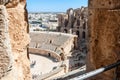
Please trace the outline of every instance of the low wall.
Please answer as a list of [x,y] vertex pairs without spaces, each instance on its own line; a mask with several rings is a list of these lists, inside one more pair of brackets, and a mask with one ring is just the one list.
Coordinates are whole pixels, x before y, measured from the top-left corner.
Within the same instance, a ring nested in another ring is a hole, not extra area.
[[61,61],[61,57],[56,53],[52,51],[48,50],[43,50],[39,48],[30,48],[29,46],[29,51],[30,53],[39,54],[45,56],[49,56],[54,58],[58,60],[59,61]]
[[[46,80],[59,76],[64,74],[65,73],[64,68],[65,67],[61,65],[64,63],[60,64],[57,68],[53,70],[48,73],[41,75],[37,74],[39,75],[33,73],[32,76],[33,74],[34,79],[32,80]],[[52,57],[58,60],[59,61],[61,61],[61,57],[56,53],[49,50],[43,50],[39,48],[29,48],[29,52],[31,53],[38,54],[45,56],[49,56],[49,52],[51,56]]]

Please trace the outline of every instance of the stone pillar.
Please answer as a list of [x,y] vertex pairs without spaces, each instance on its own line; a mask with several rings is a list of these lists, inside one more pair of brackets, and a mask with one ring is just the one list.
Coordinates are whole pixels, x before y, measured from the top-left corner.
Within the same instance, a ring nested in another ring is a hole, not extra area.
[[67,27],[69,28],[73,28],[73,26],[74,14],[73,15],[74,11],[72,8],[71,8],[67,10],[68,18],[68,26]]
[[[120,58],[120,0],[89,0],[89,24],[88,22],[89,30],[89,50],[87,66],[87,70],[89,71],[94,70],[98,68],[102,67],[115,62],[120,59],[119,56]],[[115,69],[112,69],[112,70],[105,72],[90,79],[88,80],[113,80],[116,74],[115,73]]]
[[28,60],[27,53],[27,45],[28,45],[30,40],[29,37],[28,30],[28,26],[26,4],[26,0],[0,0],[0,78],[1,78],[0,80],[31,80],[30,69],[29,58]]
[[12,54],[11,49],[10,39],[8,29],[8,18],[7,20],[8,16],[5,5],[3,4],[5,4],[9,1],[3,0],[5,1],[1,0],[0,1],[0,80],[5,76],[8,76],[6,75],[10,74],[11,70],[12,72],[13,62],[13,58]]

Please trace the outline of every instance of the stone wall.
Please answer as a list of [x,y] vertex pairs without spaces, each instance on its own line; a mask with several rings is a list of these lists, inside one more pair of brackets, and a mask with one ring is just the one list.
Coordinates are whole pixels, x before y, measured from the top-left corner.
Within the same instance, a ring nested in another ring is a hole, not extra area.
[[[3,66],[0,66],[1,67],[3,67],[4,66],[3,71],[3,72],[7,70],[8,73],[4,76],[4,74],[1,74],[2,70],[0,70],[0,79],[2,75],[2,80],[30,80],[30,70],[29,61],[27,55],[27,46],[29,43],[28,26],[27,17],[26,4],[26,0],[0,0],[0,26],[1,24],[0,31],[0,42],[3,41],[2,45],[1,43],[0,46],[0,52],[1,56],[0,58],[0,62]],[[10,39],[9,37],[10,35]],[[1,22],[2,21],[4,22]],[[4,51],[1,51],[2,50]]]
[[[59,55],[56,53],[52,51],[38,48],[29,48],[29,53],[31,53],[40,55],[44,56],[52,57],[57,60],[60,61],[61,61],[61,59],[60,55]],[[50,55],[51,56],[49,56],[49,55]]]
[[[89,0],[89,32],[90,35],[88,36],[90,37],[89,44],[88,64],[87,65],[88,71],[90,71],[107,65],[116,62],[120,59],[120,0]],[[118,80],[116,79],[115,78],[116,74],[115,69],[112,69],[112,70],[105,72],[101,74],[90,79],[88,80],[114,80],[112,79]],[[120,76],[119,74],[118,76]]]

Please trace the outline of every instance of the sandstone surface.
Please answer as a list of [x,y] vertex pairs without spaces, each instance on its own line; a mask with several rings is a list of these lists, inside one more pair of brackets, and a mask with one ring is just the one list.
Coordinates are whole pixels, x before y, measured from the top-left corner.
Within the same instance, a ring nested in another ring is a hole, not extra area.
[[[8,74],[1,79],[4,80],[29,80],[31,79],[30,74],[30,69],[29,60],[27,54],[28,54],[27,50],[27,46],[28,46],[30,40],[28,32],[28,26],[27,15],[26,4],[26,0],[0,0],[0,5],[4,5],[2,6],[6,7],[6,14],[8,15],[7,17],[8,23],[7,28],[8,26],[9,31],[6,31],[9,33],[10,39],[9,37],[10,41],[11,47],[12,58],[8,58],[7,62],[10,59],[14,60],[13,61],[12,67],[10,72],[8,73],[10,74]],[[11,62],[10,60],[9,63]]]
[[12,65],[13,62],[11,58],[12,58],[11,49],[10,41],[9,37],[8,28],[8,23],[7,16],[8,16],[6,11],[6,7],[2,5],[0,5],[0,17],[1,15],[0,22],[0,79],[7,74],[8,74],[8,73],[11,69],[9,68],[13,66]]
[[[120,1],[118,0],[89,0],[89,21],[88,25],[89,31],[89,39],[90,37],[89,44],[89,50],[87,66],[88,71],[94,70],[107,65],[117,62],[120,58]],[[111,80],[115,79],[116,80],[115,77],[116,75],[120,76],[120,74],[116,74],[116,70],[114,69],[111,70],[106,72],[105,72],[95,77],[88,80]]]

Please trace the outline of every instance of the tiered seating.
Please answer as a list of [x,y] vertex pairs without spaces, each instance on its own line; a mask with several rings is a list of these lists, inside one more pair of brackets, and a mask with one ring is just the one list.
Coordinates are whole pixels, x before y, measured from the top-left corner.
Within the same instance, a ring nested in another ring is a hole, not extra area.
[[30,47],[31,47],[35,48],[37,45],[37,48],[45,49],[53,51],[59,54],[60,54],[60,50],[57,50],[58,47],[62,46],[65,42],[69,40],[71,36],[69,35],[65,35],[61,33],[46,32],[33,32],[31,33],[30,34],[31,40]]
[[49,44],[45,44],[47,45],[43,45],[39,48],[43,49],[52,50],[50,51],[55,51],[56,47],[56,46]]

